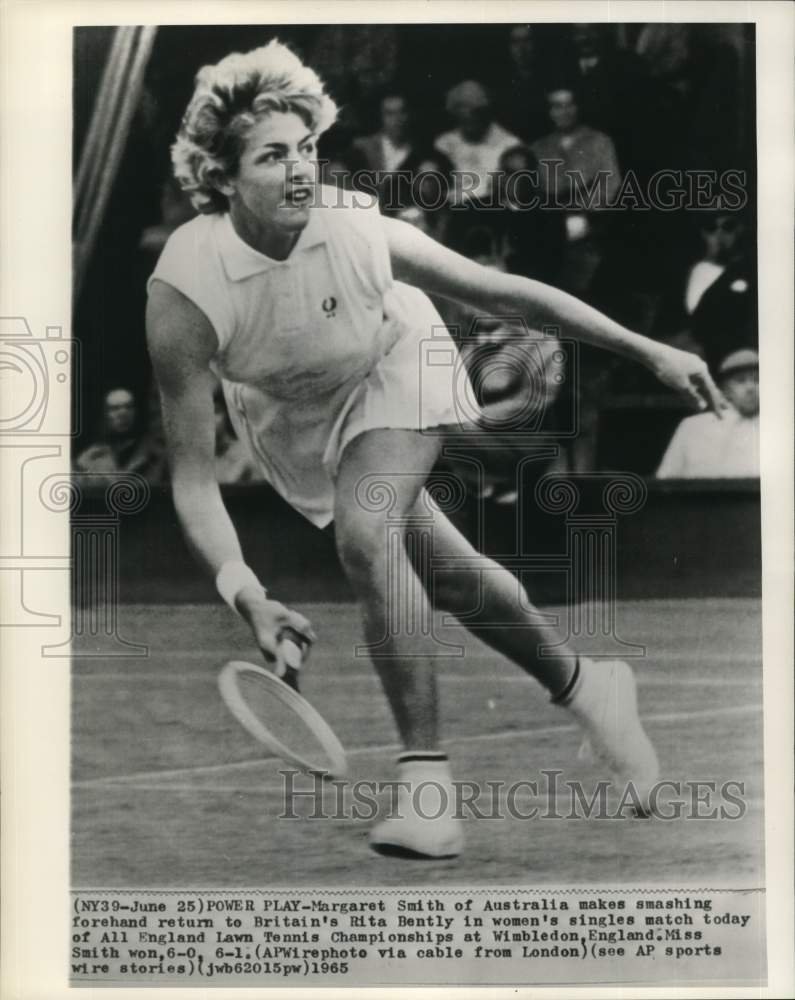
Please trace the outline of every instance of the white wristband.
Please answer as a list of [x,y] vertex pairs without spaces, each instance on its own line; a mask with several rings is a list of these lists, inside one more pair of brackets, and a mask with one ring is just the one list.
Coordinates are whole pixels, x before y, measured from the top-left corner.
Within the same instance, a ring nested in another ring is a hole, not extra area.
[[223,564],[215,579],[216,587],[221,597],[233,610],[237,610],[235,602],[238,594],[244,587],[251,586],[257,587],[266,593],[264,588],[251,568],[240,560],[229,560]]

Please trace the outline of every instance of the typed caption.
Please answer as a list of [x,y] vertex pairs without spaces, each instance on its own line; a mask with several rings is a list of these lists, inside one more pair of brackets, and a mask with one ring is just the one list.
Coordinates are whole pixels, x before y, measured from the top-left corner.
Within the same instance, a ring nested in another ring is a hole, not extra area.
[[[760,890],[579,889],[470,890],[279,890],[137,891],[83,890],[72,893],[70,968],[72,985],[291,985],[347,983],[352,985],[642,983],[676,980],[681,983],[763,984],[765,977],[764,893]],[[749,978],[748,969],[759,971],[756,979]]]

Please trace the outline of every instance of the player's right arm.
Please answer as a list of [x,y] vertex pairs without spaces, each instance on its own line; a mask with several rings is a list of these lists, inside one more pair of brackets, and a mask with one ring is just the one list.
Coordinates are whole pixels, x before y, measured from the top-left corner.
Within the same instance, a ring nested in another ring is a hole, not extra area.
[[[217,348],[217,337],[211,324],[202,311],[176,289],[162,281],[154,281],[150,289],[146,318],[147,340],[161,399],[163,424],[168,448],[174,504],[188,544],[202,565],[215,579],[222,567],[245,562],[237,534],[224,504],[215,474],[215,436],[213,392],[217,383],[209,364]],[[266,657],[275,656],[279,633],[286,627],[292,627],[309,641],[315,639],[307,619],[275,601],[268,600],[262,588],[249,583],[237,592],[234,605],[251,627]]]

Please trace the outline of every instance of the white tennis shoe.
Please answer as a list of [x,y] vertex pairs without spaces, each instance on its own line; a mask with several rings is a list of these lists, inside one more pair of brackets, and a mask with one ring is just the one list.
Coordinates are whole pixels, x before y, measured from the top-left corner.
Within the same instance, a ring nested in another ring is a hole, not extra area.
[[464,844],[462,820],[455,818],[455,793],[449,773],[449,766],[445,760],[444,765],[414,762],[399,765],[399,783],[395,806],[389,815],[374,826],[370,833],[369,844],[373,850],[386,855],[440,859],[457,857],[461,852]]
[[609,768],[615,784],[621,786],[622,792],[631,783],[644,813],[648,813],[650,792],[659,778],[659,765],[657,755],[639,717],[635,676],[631,668],[624,660],[600,661],[581,658],[579,678],[569,698],[561,704],[577,718],[585,732],[585,739],[579,755],[585,756],[589,748],[602,764]]
[[437,819],[427,819],[416,814],[410,814],[399,817],[389,817],[379,822],[370,832],[369,841],[371,848],[377,852],[386,855],[440,859],[457,857],[463,850],[464,842],[461,821],[448,817],[441,817]]

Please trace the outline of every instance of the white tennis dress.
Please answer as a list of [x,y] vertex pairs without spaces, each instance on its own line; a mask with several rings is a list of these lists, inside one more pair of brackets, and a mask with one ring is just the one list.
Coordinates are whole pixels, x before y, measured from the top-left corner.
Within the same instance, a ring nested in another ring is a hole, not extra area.
[[376,201],[362,194],[325,188],[288,259],[276,262],[249,246],[236,234],[228,214],[201,215],[173,232],[148,283],[158,278],[179,290],[206,315],[218,336],[218,349],[210,366],[221,378],[232,421],[240,439],[248,443],[260,472],[291,505],[321,528],[333,519],[334,479],[343,448],[356,436],[371,428],[423,429],[459,423],[462,394],[471,402],[473,395],[458,358],[457,350],[434,306],[422,291],[393,280],[387,243]]

